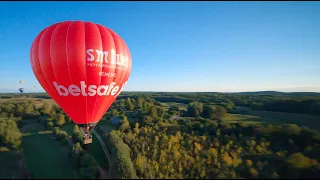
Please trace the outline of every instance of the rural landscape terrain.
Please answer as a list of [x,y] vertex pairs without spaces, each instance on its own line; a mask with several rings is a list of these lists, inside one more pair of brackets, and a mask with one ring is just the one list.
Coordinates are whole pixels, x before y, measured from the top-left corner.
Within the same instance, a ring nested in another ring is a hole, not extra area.
[[112,105],[94,129],[92,144],[86,145],[82,144],[82,135],[78,127],[72,121],[46,93],[1,94],[0,105],[1,114],[0,125],[0,178],[26,178],[33,179],[46,178],[89,179],[126,178],[267,178],[277,179],[282,178],[320,178],[320,93],[291,93],[269,92],[227,93],[191,93],[123,92]]

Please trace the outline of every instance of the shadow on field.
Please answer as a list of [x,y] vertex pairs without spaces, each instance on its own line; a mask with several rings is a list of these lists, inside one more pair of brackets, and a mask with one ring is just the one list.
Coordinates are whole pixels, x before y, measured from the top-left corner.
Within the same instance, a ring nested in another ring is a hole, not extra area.
[[0,154],[0,179],[23,179],[28,177],[28,173],[26,168],[24,167],[23,156],[21,151],[15,151],[11,150],[13,151],[1,151]]
[[29,171],[35,179],[42,178],[44,179],[49,178],[56,178],[63,179],[61,178],[70,179],[74,179],[75,177],[73,173],[73,169],[72,165],[68,161],[66,155],[61,149],[58,143],[53,139],[51,134],[47,133],[43,133],[39,132],[37,133],[33,132],[22,137],[22,146],[24,153],[26,165]]

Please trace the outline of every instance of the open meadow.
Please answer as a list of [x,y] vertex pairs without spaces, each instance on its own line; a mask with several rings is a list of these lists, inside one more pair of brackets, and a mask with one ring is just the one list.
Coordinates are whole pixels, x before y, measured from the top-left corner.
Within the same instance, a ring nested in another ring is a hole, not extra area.
[[48,178],[52,178],[63,179],[61,178],[70,179],[74,179],[75,175],[73,172],[73,167],[70,163],[67,158],[67,154],[62,150],[59,144],[53,137],[51,131],[45,131],[42,126],[36,123],[32,123],[34,124],[27,125],[21,130],[22,134],[22,147],[24,154],[27,168],[32,175],[37,179],[42,178],[46,179]]
[[295,124],[299,126],[306,126],[312,129],[320,130],[320,116],[309,115],[303,114],[291,113],[281,112],[263,111],[259,111],[251,110],[250,108],[246,108],[247,112],[244,114],[235,114],[229,113],[223,120],[227,121],[231,123],[235,123],[242,122],[246,124],[253,124],[257,123],[264,124]]
[[162,102],[161,101],[161,105],[167,110],[172,106],[178,106],[180,110],[186,110],[187,108],[187,104],[172,102],[164,102],[166,103]]

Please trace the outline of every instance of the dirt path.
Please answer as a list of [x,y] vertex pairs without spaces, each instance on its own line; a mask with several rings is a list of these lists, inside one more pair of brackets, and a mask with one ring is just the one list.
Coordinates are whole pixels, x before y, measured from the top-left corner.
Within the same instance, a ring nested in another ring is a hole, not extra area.
[[[97,162],[95,159],[94,160],[96,163],[98,167],[99,173],[99,179],[109,179],[108,176],[108,174],[106,174],[106,170],[101,167]],[[68,137],[67,135],[67,138],[68,142],[71,147],[75,144],[74,143],[69,135]],[[108,162],[109,163],[110,165],[110,162]],[[109,171],[110,173],[110,168]],[[109,161],[109,157],[108,160]]]
[[96,136],[100,143],[102,148],[103,148],[103,150],[108,160],[109,165],[109,169],[108,173],[110,176],[111,172],[111,156],[105,144],[99,134],[94,130],[93,131],[94,135]]

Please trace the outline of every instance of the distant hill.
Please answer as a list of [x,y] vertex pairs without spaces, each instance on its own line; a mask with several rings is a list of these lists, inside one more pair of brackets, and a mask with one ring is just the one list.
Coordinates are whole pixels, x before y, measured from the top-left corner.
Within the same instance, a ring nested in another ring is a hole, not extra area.
[[[255,95],[259,96],[260,95],[279,96],[320,96],[320,93],[318,92],[290,92],[270,91],[262,91],[242,92],[166,92],[146,91],[124,91],[120,94],[124,95],[135,94],[148,94],[163,95],[182,94],[224,94],[243,95]],[[29,95],[45,95],[48,93],[42,92],[37,93],[33,92],[29,92],[31,93],[24,93],[22,94]],[[21,93],[0,93],[0,95],[14,95],[19,94]]]
[[283,96],[320,96],[320,93],[314,92],[287,92],[271,91],[257,91],[253,92],[244,92],[232,93],[230,94],[245,95],[266,95]]

